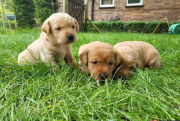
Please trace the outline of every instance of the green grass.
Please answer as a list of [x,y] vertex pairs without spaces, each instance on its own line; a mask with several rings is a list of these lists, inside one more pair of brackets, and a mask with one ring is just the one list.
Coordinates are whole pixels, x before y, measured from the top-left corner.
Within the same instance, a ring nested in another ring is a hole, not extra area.
[[161,69],[155,70],[144,70],[146,71],[138,70],[128,81],[114,80],[108,80],[107,83],[99,87],[96,86],[96,82],[92,80],[89,76],[84,74],[77,69],[72,69],[72,67],[63,63],[60,64],[60,69],[55,73],[52,72],[50,67],[48,67],[44,64],[34,66],[30,64],[24,67],[18,66],[17,61],[18,54],[22,51],[40,35],[40,30],[35,29],[31,30],[23,30],[11,33],[10,31],[1,33],[0,38],[0,116],[0,120],[81,120],[104,120],[118,121],[121,120],[132,120],[143,121],[153,119],[169,120],[178,119],[180,120],[180,35],[158,34],[146,34],[124,33],[104,33],[100,34],[96,33],[77,33],[78,38],[77,42],[73,44],[73,53],[76,63],[78,62],[78,48],[82,45],[96,40],[109,43],[109,44],[113,45],[121,41],[134,40],[138,40],[147,42],[155,46],[161,55],[162,63]]

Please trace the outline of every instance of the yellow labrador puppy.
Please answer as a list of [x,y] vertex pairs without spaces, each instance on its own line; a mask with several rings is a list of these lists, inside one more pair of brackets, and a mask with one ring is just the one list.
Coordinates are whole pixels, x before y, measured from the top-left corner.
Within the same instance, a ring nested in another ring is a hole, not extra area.
[[71,44],[75,42],[76,42],[76,33],[79,29],[79,26],[76,20],[69,15],[65,13],[54,13],[56,14],[52,14],[43,24],[41,29],[42,31],[40,37],[26,48],[23,52],[19,54],[18,59],[18,63],[32,62],[32,63],[39,59],[43,62],[51,62],[53,65],[59,62],[60,61],[65,60],[66,63],[70,63],[76,66],[75,62],[74,61],[71,48]]
[[122,60],[121,61],[119,69],[116,73],[115,78],[117,78],[126,79],[130,77],[131,73],[131,72],[135,70],[135,68],[139,68],[142,69],[147,68],[152,69],[150,68],[156,67],[157,68],[161,66],[161,61],[160,56],[157,50],[153,46],[148,43],[139,41],[124,41],[126,42],[121,42],[116,44],[114,47],[119,53],[121,57]]
[[114,69],[118,66],[120,62],[120,58],[119,54],[110,44],[97,41],[91,43],[82,45],[79,49],[79,62],[80,68],[83,73],[90,73],[91,75],[94,80],[102,80],[109,79],[112,77],[112,73]]

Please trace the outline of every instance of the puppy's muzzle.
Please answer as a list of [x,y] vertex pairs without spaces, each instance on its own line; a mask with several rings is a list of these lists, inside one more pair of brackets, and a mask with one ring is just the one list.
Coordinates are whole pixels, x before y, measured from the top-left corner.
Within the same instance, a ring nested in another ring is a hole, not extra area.
[[74,35],[73,34],[69,34],[68,36],[67,34],[67,37],[69,41],[73,41],[74,39]]
[[100,75],[100,79],[103,80],[107,79],[108,78],[108,74],[104,73],[101,73]]

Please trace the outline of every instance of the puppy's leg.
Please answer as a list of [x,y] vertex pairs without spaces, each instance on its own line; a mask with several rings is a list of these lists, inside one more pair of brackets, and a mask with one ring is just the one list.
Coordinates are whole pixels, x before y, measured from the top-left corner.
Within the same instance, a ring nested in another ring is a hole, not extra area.
[[66,63],[71,63],[76,69],[76,63],[75,65],[74,59],[71,52],[66,54],[64,59]]
[[66,46],[66,54],[64,58],[64,60],[66,63],[70,63],[76,68],[77,67],[74,61],[74,59],[72,53],[71,45],[67,45],[69,46]]

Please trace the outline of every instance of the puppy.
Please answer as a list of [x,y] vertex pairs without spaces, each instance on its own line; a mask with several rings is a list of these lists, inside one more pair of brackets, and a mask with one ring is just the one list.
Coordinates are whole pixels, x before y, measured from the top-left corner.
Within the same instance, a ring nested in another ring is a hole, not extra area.
[[139,68],[142,69],[147,68],[152,69],[150,68],[156,67],[157,68],[161,66],[161,61],[160,56],[157,50],[151,45],[147,43],[139,41],[124,41],[126,42],[121,42],[115,45],[114,47],[119,53],[122,59],[120,65],[119,69],[116,73],[115,78],[118,79],[116,78],[126,79],[130,77],[131,73],[131,72],[135,71],[135,68]]
[[54,65],[60,61],[65,60],[66,63],[70,63],[76,66],[75,62],[74,61],[71,49],[71,44],[75,42],[76,42],[77,36],[76,38],[76,33],[79,29],[79,26],[76,20],[69,15],[65,13],[54,13],[56,14],[52,14],[43,24],[41,29],[42,31],[40,37],[38,39],[28,46],[26,50],[19,54],[18,59],[18,63],[22,63],[29,62],[33,63],[34,62],[38,59],[42,61],[43,62],[49,62],[53,65]]
[[97,41],[91,43],[82,45],[79,50],[79,62],[80,68],[83,73],[90,73],[93,79],[96,80],[102,80],[109,79],[112,77],[112,73],[115,68],[119,65],[120,61],[120,56],[118,52],[109,44]]

